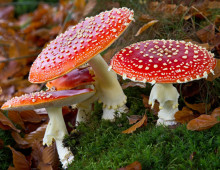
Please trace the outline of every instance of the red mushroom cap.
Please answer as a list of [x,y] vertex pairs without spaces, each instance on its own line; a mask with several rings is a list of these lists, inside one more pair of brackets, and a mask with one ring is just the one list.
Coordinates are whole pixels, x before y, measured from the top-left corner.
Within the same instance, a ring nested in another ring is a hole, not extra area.
[[34,62],[31,68],[29,77],[29,81],[33,83],[39,83],[47,81],[52,80],[65,74],[85,63],[111,45],[125,30],[133,18],[133,12],[127,8],[114,8],[110,11],[106,11],[99,14],[94,17],[86,18],[85,20],[78,24],[69,28],[67,31],[59,35],[55,40],[51,41],[49,45],[42,51]]
[[128,78],[133,80],[146,82],[157,83],[175,83],[186,82],[201,78],[206,77],[208,73],[212,72],[216,65],[216,59],[213,58],[213,55],[204,48],[201,47],[190,42],[169,40],[148,40],[150,41],[139,42],[131,45],[123,49],[114,56],[111,61],[111,66],[114,71],[125,78]]
[[38,92],[27,94],[17,97],[15,97],[11,99],[4,103],[1,109],[6,110],[31,110],[40,108],[55,107],[64,106],[72,104],[74,104],[74,102],[80,102],[88,98],[94,94],[94,90],[90,89],[83,89],[79,90],[74,90],[54,91],[49,91],[45,92],[45,91]]
[[77,69],[76,69],[70,72],[63,76],[51,81],[46,84],[47,88],[51,89],[51,88],[55,87],[56,90],[67,90],[75,88],[79,86],[86,85],[94,83],[94,77],[95,77],[93,73],[91,73],[91,68],[85,67],[87,68]]

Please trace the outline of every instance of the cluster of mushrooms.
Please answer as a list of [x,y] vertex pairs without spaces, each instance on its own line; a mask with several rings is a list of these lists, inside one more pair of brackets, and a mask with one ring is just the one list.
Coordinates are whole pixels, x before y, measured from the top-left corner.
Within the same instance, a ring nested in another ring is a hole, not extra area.
[[115,116],[115,112],[122,113],[127,111],[126,103],[127,99],[118,81],[116,73],[120,75],[125,79],[129,79],[133,81],[148,83],[154,85],[150,94],[149,103],[153,106],[156,100],[160,103],[157,125],[171,125],[176,124],[174,115],[178,110],[178,101],[179,93],[172,84],[175,83],[182,83],[207,77],[210,72],[214,74],[213,70],[216,65],[216,61],[211,53],[199,46],[189,42],[170,40],[151,40],[135,43],[121,50],[113,57],[109,67],[99,53],[106,49],[122,34],[133,20],[133,11],[125,7],[121,8],[115,8],[109,11],[105,11],[93,17],[87,18],[79,24],[71,27],[66,31],[58,36],[55,40],[51,41],[34,62],[30,70],[29,81],[33,83],[40,83],[47,82],[47,90],[15,97],[3,104],[1,109],[6,110],[26,110],[42,108],[46,108],[50,119],[43,140],[43,144],[51,145],[54,139],[55,141],[60,160],[64,168],[75,159],[69,148],[65,148],[62,143],[64,136],[68,134],[62,114],[62,106],[74,105],[78,108],[77,119],[77,123],[86,121],[87,116],[92,110],[92,103],[98,100],[103,103],[103,119],[114,120]]

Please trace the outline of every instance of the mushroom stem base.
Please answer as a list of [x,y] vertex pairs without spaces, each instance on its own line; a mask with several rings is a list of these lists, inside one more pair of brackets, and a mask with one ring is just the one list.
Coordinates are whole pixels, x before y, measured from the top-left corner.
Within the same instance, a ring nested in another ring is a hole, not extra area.
[[59,157],[60,160],[63,166],[63,168],[67,168],[67,165],[73,161],[74,157],[72,153],[69,149],[64,147],[62,143],[63,140],[65,135],[68,135],[67,129],[63,118],[62,111],[62,107],[54,107],[52,108],[46,108],[48,115],[50,119],[47,127],[45,133],[43,140],[43,144],[48,146],[52,145],[53,140],[57,141],[56,142],[56,146]]
[[102,119],[114,121],[115,119],[115,115],[116,117],[115,113],[117,112],[118,113],[117,116],[120,117],[122,113],[127,113],[128,111],[128,109],[126,105],[124,105],[116,109],[112,109],[114,108],[110,109],[105,107],[103,107],[103,112]]
[[110,117],[107,119],[113,119],[112,113],[114,113],[117,109],[121,107],[126,103],[127,99],[118,81],[116,73],[112,70],[108,71],[108,65],[105,61],[100,54],[98,54],[89,61],[89,63],[92,67],[95,73],[95,77],[96,81],[95,86],[96,90],[96,94],[98,98],[99,102],[102,102],[104,107],[108,108],[109,109],[113,109],[113,111],[109,113],[112,115],[106,116],[107,113],[103,113],[106,115],[103,117]]
[[167,126],[169,125],[173,125],[177,123],[175,120],[174,114],[178,111],[178,102],[179,94],[175,87],[171,84],[161,84],[157,83],[159,84],[155,84],[151,91],[149,99],[149,104],[152,104],[152,108],[153,107],[156,100],[160,103],[159,104],[160,110],[158,114],[158,118],[157,125],[163,125]]

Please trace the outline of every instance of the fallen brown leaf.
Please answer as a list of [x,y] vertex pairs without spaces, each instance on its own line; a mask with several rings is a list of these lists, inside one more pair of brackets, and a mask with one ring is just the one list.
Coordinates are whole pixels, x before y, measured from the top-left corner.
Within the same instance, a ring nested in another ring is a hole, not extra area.
[[174,116],[176,121],[183,124],[188,122],[193,119],[197,117],[194,115],[193,114],[192,110],[188,109],[190,108],[184,107],[183,108],[183,109],[179,111],[176,112]]
[[218,121],[217,120],[217,119],[209,115],[208,115],[202,114],[204,115],[200,115],[199,117],[192,120],[187,124],[187,129],[189,130],[196,131],[200,131],[208,129],[212,127],[216,124],[220,122]]
[[136,129],[141,127],[141,126],[145,124],[146,127],[145,121],[146,122],[147,122],[147,118],[146,113],[141,120],[126,130],[122,131],[122,133],[124,133],[128,134],[133,133]]
[[190,156],[189,160],[190,158],[191,162],[194,158],[196,154],[196,152],[193,152]]
[[210,40],[214,38],[215,34],[215,25],[211,24],[212,25],[209,25],[202,29],[196,32],[196,34],[200,40],[204,43],[206,43],[210,42]]
[[47,124],[43,124],[34,131],[30,133],[25,135],[24,138],[28,143],[33,143],[35,141],[42,141],[42,140],[44,136],[45,131],[47,126]]
[[16,143],[22,148],[26,148],[30,147],[29,143],[16,132],[13,131],[11,134]]
[[149,96],[146,96],[142,94],[141,96],[143,97],[143,103],[145,107],[146,108],[152,110],[154,115],[157,115],[159,111],[159,103],[156,101],[153,108],[150,107],[152,106],[148,104],[149,100]]
[[212,81],[219,77],[220,77],[220,59],[215,59],[217,60],[217,64],[214,70],[215,75],[214,73],[214,75],[211,73],[208,74],[208,78],[207,79],[208,81]]
[[36,114],[36,112],[32,110],[27,110],[25,111],[21,111],[20,114],[21,117],[24,122],[39,123],[43,120],[41,118],[40,115]]
[[136,123],[136,122],[141,120],[142,118],[142,116],[140,115],[130,115],[132,116],[127,116],[127,117],[129,121],[129,123],[130,125]]
[[4,130],[10,130],[11,129],[19,133],[20,131],[20,130],[16,128],[10,120],[1,112],[0,113],[0,128]]
[[129,87],[133,87],[137,86],[141,88],[146,88],[146,84],[145,83],[137,82],[130,81],[130,82],[123,83],[122,85],[122,89],[125,89]]
[[120,168],[117,170],[142,170],[142,167],[140,162],[136,161],[132,163],[131,164],[126,166],[127,167]]
[[214,110],[211,115],[213,117],[217,119],[217,121],[220,117],[220,107],[219,107],[215,109]]
[[13,148],[11,146],[7,146],[11,149],[13,156],[13,162],[15,169],[20,170],[29,170],[31,167],[29,163],[25,157],[21,152],[17,151]]
[[143,25],[138,31],[135,36],[139,36],[139,35],[150,27],[154,25],[154,24],[158,22],[158,20],[153,20],[149,22],[148,23]]
[[42,162],[42,153],[44,149],[44,147],[40,142],[36,141],[33,141],[35,142],[31,143],[32,150],[31,154],[33,166],[35,167],[39,167],[39,163]]
[[4,142],[1,138],[0,140],[0,148],[1,150],[4,146]]
[[19,124],[17,125],[21,126],[22,129],[25,129],[25,126],[23,121],[18,111],[8,111],[8,116],[10,120],[16,124]]
[[58,161],[59,163],[58,156],[55,144],[52,145],[52,146],[44,148],[43,152],[42,153],[42,159],[45,164],[47,164],[51,165],[55,168],[56,167],[57,169],[58,165]]
[[188,107],[193,110],[197,111],[201,114],[205,113],[205,112],[210,110],[211,106],[211,103],[206,104],[206,103],[191,104],[185,101],[187,100],[184,100],[184,101],[185,103],[187,107]]

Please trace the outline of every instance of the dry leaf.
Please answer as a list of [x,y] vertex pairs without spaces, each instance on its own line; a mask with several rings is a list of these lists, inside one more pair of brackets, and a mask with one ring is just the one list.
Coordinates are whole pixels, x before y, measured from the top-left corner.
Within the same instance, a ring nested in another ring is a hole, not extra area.
[[206,115],[204,114],[202,115],[197,118],[190,121],[187,125],[187,129],[189,130],[196,131],[200,131],[208,129],[212,127],[216,124],[220,122],[218,121],[217,120],[217,119],[209,115]]
[[20,131],[20,130],[16,128],[10,120],[1,112],[0,113],[0,128],[4,129],[2,130],[7,130],[11,129],[19,133]]
[[25,157],[22,153],[17,151],[13,148],[11,146],[7,146],[11,149],[13,156],[13,163],[16,170],[30,170],[30,168],[31,168],[29,163]]
[[190,108],[184,107],[183,108],[181,111],[177,111],[174,116],[176,121],[183,124],[188,122],[196,117],[195,114],[194,116],[192,110],[188,109]]
[[217,78],[220,77],[220,59],[215,59],[217,60],[217,64],[214,70],[214,74],[215,72],[214,76],[212,73],[208,74],[208,78],[207,79],[208,81],[212,81]]
[[152,110],[154,115],[157,115],[159,111],[159,103],[156,101],[153,108],[150,107],[152,106],[148,104],[149,100],[149,96],[141,95],[143,98],[143,103],[145,107],[146,108]]
[[137,86],[141,88],[146,88],[146,83],[139,82],[135,82],[131,81],[129,82],[123,83],[122,85],[122,89],[125,89],[129,87],[133,87]]
[[22,120],[20,115],[18,111],[8,111],[8,116],[10,120],[16,124],[17,124],[23,128],[24,130],[25,128],[25,126],[23,120]]
[[0,140],[0,148],[1,150],[4,146],[4,142],[1,138]]
[[33,143],[33,141],[42,141],[42,140],[44,136],[45,131],[47,126],[47,124],[44,124],[39,127],[34,131],[30,133],[25,135],[24,139],[29,143]]
[[140,162],[136,161],[127,166],[119,169],[117,170],[142,170],[142,166],[141,166]]
[[220,7],[220,2],[217,0],[213,1],[207,1],[209,2],[208,7],[210,9],[219,9]]
[[42,170],[53,170],[53,169],[52,165],[46,164],[42,162],[40,162],[38,166],[39,169]]
[[97,3],[97,1],[95,0],[88,0],[88,3],[87,3],[83,12],[83,16],[85,17],[86,16],[91,12],[92,12],[92,11],[95,7]]
[[16,132],[12,132],[11,134],[13,138],[16,142],[16,143],[20,145],[21,148],[28,148],[29,147],[29,143]]
[[140,115],[130,115],[132,116],[127,116],[127,117],[129,121],[129,123],[130,125],[136,123],[136,122],[141,120],[142,118],[142,116]]
[[219,119],[220,117],[220,107],[219,107],[215,109],[214,110],[211,115],[213,117],[217,119]]
[[59,162],[58,157],[57,151],[54,143],[52,146],[44,148],[44,149],[42,153],[42,159],[45,164],[48,164],[54,166],[52,167],[57,167],[58,165],[58,160]]
[[135,36],[139,36],[139,35],[150,27],[154,25],[154,24],[158,22],[158,20],[153,20],[149,22],[148,23],[143,25],[138,31]]
[[202,29],[196,32],[196,34],[200,40],[204,43],[206,43],[210,42],[210,40],[214,38],[215,34],[215,25],[211,24],[212,25],[209,25]]
[[39,123],[40,123],[42,119],[41,119],[40,115],[36,114],[36,112],[32,110],[27,110],[25,111],[21,111],[20,114],[21,117],[24,122]]
[[141,120],[132,126],[128,129],[121,132],[124,133],[129,134],[134,132],[137,128],[139,128],[143,125],[144,125],[146,121],[147,123],[147,118],[146,113]]
[[190,156],[190,160],[192,161],[193,160],[195,155],[196,155],[196,152],[193,152]]
[[211,104],[209,103],[207,104],[205,103],[191,104],[187,102],[186,101],[185,99],[184,101],[185,103],[187,107],[188,107],[193,110],[198,111],[200,114],[205,113],[205,112],[210,110],[211,106]]
[[31,154],[33,166],[35,167],[39,167],[39,163],[42,162],[42,153],[44,148],[42,144],[40,142],[36,141],[35,141],[31,144],[32,150]]

